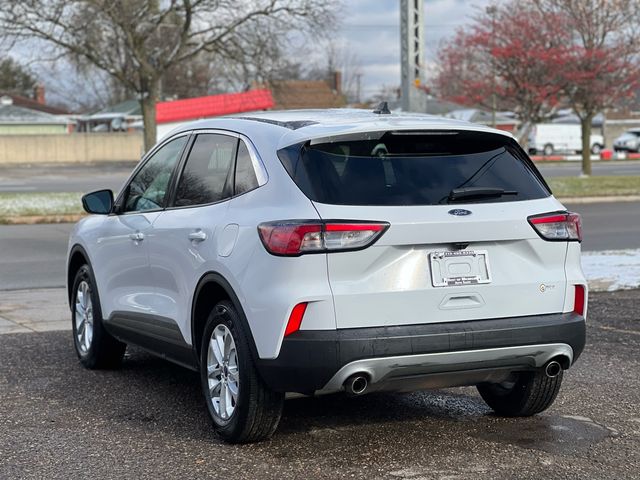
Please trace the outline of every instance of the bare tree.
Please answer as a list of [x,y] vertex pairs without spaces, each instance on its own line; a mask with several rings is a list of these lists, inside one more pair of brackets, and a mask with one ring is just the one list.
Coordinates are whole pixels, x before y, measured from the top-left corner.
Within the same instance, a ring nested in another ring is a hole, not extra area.
[[123,86],[109,75],[88,65],[76,65],[62,59],[52,61],[34,60],[30,64],[34,72],[41,78],[46,79],[47,103],[60,106],[70,111],[79,113],[92,112],[125,100],[133,96],[127,94]]
[[295,28],[311,34],[326,31],[337,3],[320,0],[34,0],[0,0],[0,30],[16,41],[40,39],[57,48],[61,54],[69,55],[79,63],[85,63],[105,72],[126,88],[136,93],[140,99],[145,129],[145,146],[148,150],[156,141],[155,113],[162,80],[170,69],[204,52],[215,54],[221,58],[246,60],[245,52],[255,52],[257,47],[252,42],[258,39],[264,44],[283,42],[283,35],[263,38],[258,34],[268,32],[282,32]]
[[349,102],[359,103],[361,99],[360,84],[361,78],[363,74],[361,61],[357,54],[350,49],[348,44],[331,39],[324,42],[318,50],[322,53],[316,61],[312,61],[307,68],[303,78],[318,80],[332,80],[335,72],[340,72],[341,76],[341,85],[338,86]]
[[564,92],[573,109],[580,119],[582,130],[582,175],[591,175],[590,139],[592,122],[595,115],[626,97],[632,96],[640,84],[640,42],[638,36],[638,26],[640,19],[637,0],[535,0],[535,3],[542,13],[544,18],[563,18],[564,27],[570,34],[567,51],[559,71],[564,77]]

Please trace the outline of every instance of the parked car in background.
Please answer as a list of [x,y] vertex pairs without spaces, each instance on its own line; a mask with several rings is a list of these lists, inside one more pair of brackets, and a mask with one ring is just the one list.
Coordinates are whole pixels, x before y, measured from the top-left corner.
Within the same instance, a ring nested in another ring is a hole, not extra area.
[[261,112],[238,118],[219,118],[185,125],[172,132],[142,160],[115,200],[110,189],[84,195],[82,204],[91,215],[78,223],[70,236],[67,275],[75,351],[86,368],[112,368],[122,361],[127,344],[134,344],[200,373],[202,392],[215,429],[228,442],[250,442],[268,438],[277,428],[286,394],[313,395],[342,392],[355,396],[385,390],[401,392],[475,384],[486,403],[501,416],[529,416],[543,411],[555,401],[565,371],[575,363],[585,344],[587,285],[580,264],[581,219],[554,198],[539,171],[510,134],[474,124],[428,116],[396,115],[380,109],[375,111],[351,110]]
[[[578,124],[569,124],[547,123],[534,126],[529,136],[529,154],[542,154],[546,156],[552,155],[558,153],[578,153],[582,151],[582,143],[581,126]],[[590,151],[594,154],[599,154],[604,147],[604,139],[602,135],[592,134],[590,138]]]
[[635,153],[640,152],[640,129],[635,129],[624,132],[621,136],[616,138],[613,144],[615,151],[620,151],[633,152]]

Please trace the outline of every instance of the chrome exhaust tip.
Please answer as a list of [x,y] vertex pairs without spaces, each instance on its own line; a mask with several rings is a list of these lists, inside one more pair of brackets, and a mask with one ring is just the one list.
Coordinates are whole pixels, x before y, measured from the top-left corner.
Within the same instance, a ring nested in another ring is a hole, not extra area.
[[354,374],[347,379],[344,384],[345,391],[350,395],[356,396],[365,393],[368,387],[368,380],[367,376],[360,374]]
[[558,361],[552,360],[547,363],[545,367],[545,374],[550,378],[554,378],[558,376],[561,372],[562,371],[562,367]]

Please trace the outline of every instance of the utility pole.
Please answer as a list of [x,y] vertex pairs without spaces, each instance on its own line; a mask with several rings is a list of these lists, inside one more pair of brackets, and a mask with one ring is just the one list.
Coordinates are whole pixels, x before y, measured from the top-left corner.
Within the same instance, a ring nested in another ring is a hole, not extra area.
[[497,107],[496,96],[496,80],[495,69],[494,52],[493,52],[495,45],[495,27],[497,8],[495,5],[491,5],[486,8],[486,13],[491,16],[492,25],[491,34],[492,36],[490,45],[491,47],[491,67],[492,83],[491,81],[492,89],[492,110],[491,114],[492,122],[492,127],[496,129],[496,111]]
[[424,84],[424,0],[400,0],[401,14],[401,77],[402,107],[403,111],[424,113],[426,108],[426,93],[420,89]]

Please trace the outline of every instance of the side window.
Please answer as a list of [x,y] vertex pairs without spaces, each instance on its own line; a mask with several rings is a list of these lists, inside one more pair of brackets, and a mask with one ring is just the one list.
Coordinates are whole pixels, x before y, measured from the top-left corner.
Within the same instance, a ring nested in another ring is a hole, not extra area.
[[123,212],[145,211],[163,208],[172,173],[188,138],[187,136],[182,136],[164,145],[151,157],[134,177],[127,188],[123,204]]
[[254,189],[258,187],[258,183],[251,158],[248,148],[242,139],[239,143],[236,166],[235,179],[235,194],[237,195]]
[[212,203],[231,197],[233,193],[233,167],[238,139],[233,137],[217,134],[199,134],[196,138],[179,181],[176,194],[175,206],[191,206]]

